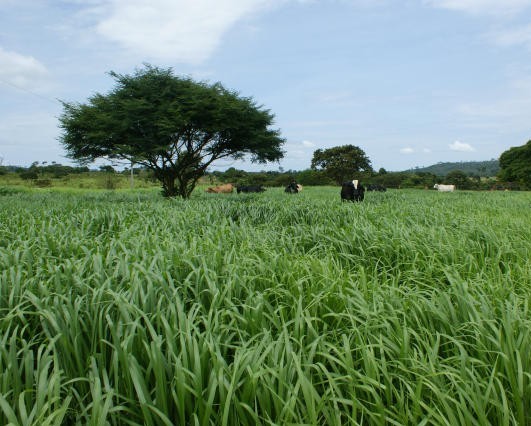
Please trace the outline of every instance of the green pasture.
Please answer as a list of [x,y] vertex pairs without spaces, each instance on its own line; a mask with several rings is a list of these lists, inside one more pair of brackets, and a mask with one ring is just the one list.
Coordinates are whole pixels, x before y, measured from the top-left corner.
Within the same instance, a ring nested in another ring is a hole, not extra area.
[[311,187],[294,196],[277,187],[260,194],[206,194],[200,187],[189,200],[161,198],[159,188],[113,191],[0,188],[0,425],[527,425],[531,424],[531,192],[469,192],[441,193],[425,190],[392,190],[385,193],[367,193],[363,204],[340,203],[338,187]]
[[[44,189],[44,188],[81,190],[86,189],[98,190],[102,189],[113,190],[131,189],[131,180],[129,175],[125,174],[92,171],[83,173],[70,174],[60,177],[54,177],[50,174],[43,174],[37,179],[22,179],[19,174],[15,173],[0,174],[0,191],[2,187],[15,187],[33,189]],[[138,189],[155,188],[160,187],[159,183],[152,180],[145,173],[140,176],[135,174],[133,181],[133,185],[134,189]]]

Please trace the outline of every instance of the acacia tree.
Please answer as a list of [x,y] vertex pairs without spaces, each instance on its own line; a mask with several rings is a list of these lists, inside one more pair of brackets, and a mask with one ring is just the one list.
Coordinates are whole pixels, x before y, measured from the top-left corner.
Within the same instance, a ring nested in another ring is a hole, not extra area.
[[500,170],[497,176],[502,180],[508,182],[518,182],[524,188],[531,188],[531,140],[524,145],[517,147],[513,147],[502,153],[499,160]]
[[321,170],[338,184],[346,180],[351,180],[356,173],[363,172],[372,172],[371,162],[361,148],[353,145],[344,145],[323,150],[319,149],[314,152],[311,164],[311,168],[315,170]]
[[109,73],[116,81],[116,87],[107,95],[95,94],[84,104],[62,102],[64,110],[59,120],[63,132],[60,139],[70,158],[85,164],[100,158],[124,160],[145,166],[153,171],[155,176],[162,184],[163,196],[178,196],[188,198],[210,164],[221,158],[239,159],[249,154],[251,161],[262,163],[279,160],[284,154],[281,148],[284,142],[279,131],[270,129],[275,115],[257,105],[251,97],[243,97],[217,83],[211,85],[175,76],[172,70],[145,65],[143,69],[137,71],[132,75],[121,75],[114,72]]

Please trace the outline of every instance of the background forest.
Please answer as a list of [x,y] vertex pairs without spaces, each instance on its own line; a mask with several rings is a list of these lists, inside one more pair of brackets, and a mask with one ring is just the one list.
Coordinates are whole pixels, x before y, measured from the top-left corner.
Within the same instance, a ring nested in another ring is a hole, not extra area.
[[[145,168],[133,167],[133,182],[131,183],[131,168],[116,169],[110,165],[101,166],[97,169],[86,167],[74,167],[57,163],[35,162],[30,167],[8,166],[0,166],[0,185],[17,185],[37,187],[65,187],[101,189],[115,189],[133,187],[157,187],[157,182],[152,173]],[[477,190],[500,189],[526,189],[517,184],[503,182],[496,177],[500,169],[498,160],[442,163],[425,167],[402,171],[387,171],[383,168],[373,172],[361,172],[358,177],[364,184],[379,184],[391,188],[431,188],[436,183],[456,184],[459,189]],[[230,167],[223,171],[209,171],[199,183],[208,185],[216,183],[230,182],[236,185],[245,184],[260,184],[270,187],[284,186],[294,179],[304,186],[326,186],[336,184],[323,171],[310,169],[300,170],[286,170],[251,172]]]

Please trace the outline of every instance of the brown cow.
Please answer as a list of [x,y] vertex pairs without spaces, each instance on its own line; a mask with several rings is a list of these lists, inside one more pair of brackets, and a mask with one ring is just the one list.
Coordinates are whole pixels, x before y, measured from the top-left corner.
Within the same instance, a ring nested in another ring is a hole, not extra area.
[[205,192],[210,193],[232,193],[234,188],[232,184],[228,183],[230,184],[225,184],[214,187],[208,187],[205,191]]

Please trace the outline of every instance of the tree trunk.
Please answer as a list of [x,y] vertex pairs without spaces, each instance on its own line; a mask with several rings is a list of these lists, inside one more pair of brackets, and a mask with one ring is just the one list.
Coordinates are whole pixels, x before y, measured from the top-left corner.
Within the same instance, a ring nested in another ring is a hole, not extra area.
[[194,179],[179,179],[178,177],[179,183],[179,189],[178,191],[180,196],[185,199],[188,199],[193,191],[195,187],[196,180]]
[[156,176],[162,183],[163,190],[162,193],[164,197],[174,197],[179,196],[185,199],[189,199],[196,185],[198,180],[203,175],[202,171],[190,170],[179,171],[166,169],[167,170],[159,170]]
[[167,175],[162,177],[162,186],[163,188],[162,193],[164,197],[174,197],[178,195],[179,195],[175,186],[175,179],[173,176]]

